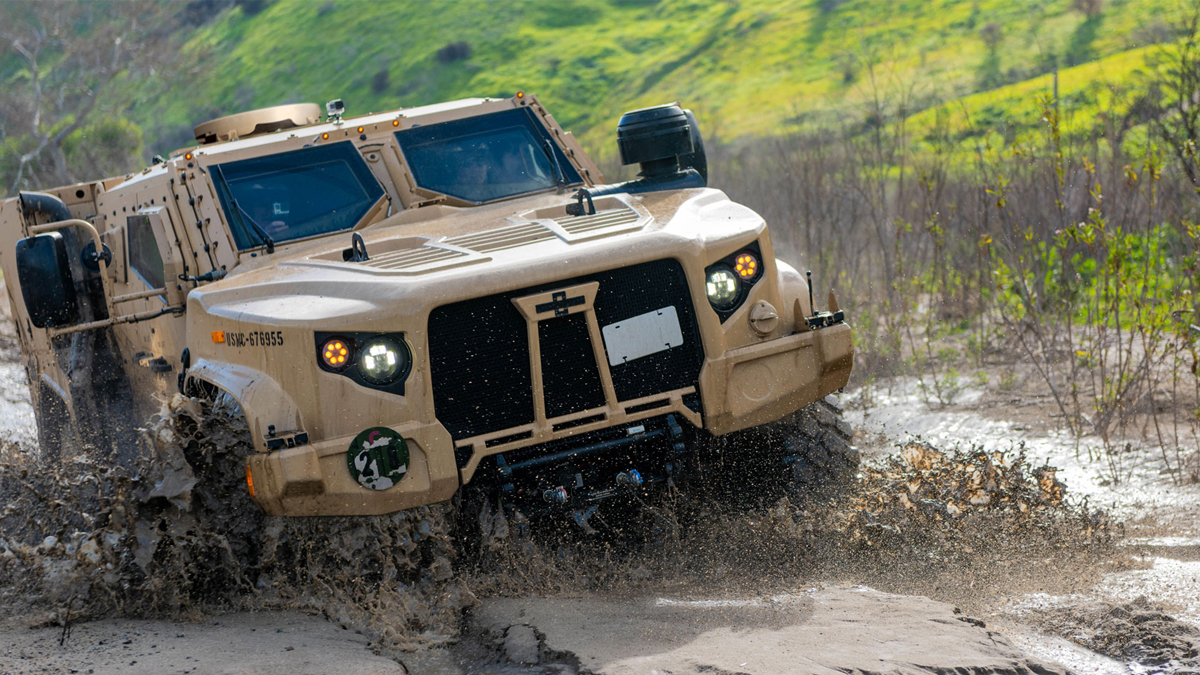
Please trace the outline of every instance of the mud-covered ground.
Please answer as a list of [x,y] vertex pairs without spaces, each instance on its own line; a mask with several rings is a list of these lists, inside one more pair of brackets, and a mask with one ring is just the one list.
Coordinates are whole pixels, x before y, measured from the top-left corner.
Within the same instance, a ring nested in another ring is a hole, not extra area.
[[1172,485],[1149,452],[1130,452],[1119,484],[1056,430],[1044,406],[1015,404],[1008,394],[965,391],[953,406],[926,406],[913,383],[899,380],[842,397],[866,461],[860,479],[841,498],[797,504],[783,500],[732,510],[680,499],[634,517],[643,536],[594,540],[570,532],[528,539],[522,522],[492,513],[480,527],[489,539],[466,550],[452,536],[454,513],[440,508],[362,523],[339,519],[313,523],[265,519],[246,508],[244,495],[211,495],[202,482],[227,470],[236,424],[203,425],[215,412],[178,399],[146,427],[142,473],[123,474],[76,462],[57,474],[37,470],[36,430],[9,326],[0,320],[0,495],[0,673],[467,673],[746,673],[813,672],[907,673],[1200,672],[1200,487]]

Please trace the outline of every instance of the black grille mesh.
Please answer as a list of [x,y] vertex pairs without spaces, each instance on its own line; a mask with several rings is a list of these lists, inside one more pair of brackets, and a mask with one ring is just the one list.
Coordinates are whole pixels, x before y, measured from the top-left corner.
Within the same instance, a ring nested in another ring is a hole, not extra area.
[[[618,399],[624,401],[697,384],[704,356],[683,268],[676,260],[661,260],[438,307],[431,313],[428,334],[435,413],[456,440],[533,422],[533,406],[526,325],[511,299],[592,281],[600,282],[595,307],[600,327],[669,306],[675,306],[684,336],[684,345],[610,368]],[[544,320],[539,324],[547,416],[552,417],[603,405],[604,401],[583,314]]]
[[547,418],[552,418],[601,406],[605,403],[601,382],[592,347],[585,314],[580,313],[569,316],[539,321],[539,331],[544,394]]

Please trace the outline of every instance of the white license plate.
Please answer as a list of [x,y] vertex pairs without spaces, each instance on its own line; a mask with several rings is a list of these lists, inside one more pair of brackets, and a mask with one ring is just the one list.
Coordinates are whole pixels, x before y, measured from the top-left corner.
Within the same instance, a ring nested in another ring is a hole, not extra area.
[[675,306],[669,306],[664,308],[633,317],[629,319],[602,327],[602,332],[610,366],[617,366],[653,354],[683,345],[683,337]]

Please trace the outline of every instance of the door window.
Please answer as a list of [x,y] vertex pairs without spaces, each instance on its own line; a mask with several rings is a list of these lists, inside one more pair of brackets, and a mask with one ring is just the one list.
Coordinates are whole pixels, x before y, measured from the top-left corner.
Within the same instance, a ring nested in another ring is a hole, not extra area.
[[165,284],[164,262],[153,231],[150,216],[136,215],[127,217],[129,261],[130,267],[142,281],[152,289],[163,288]]

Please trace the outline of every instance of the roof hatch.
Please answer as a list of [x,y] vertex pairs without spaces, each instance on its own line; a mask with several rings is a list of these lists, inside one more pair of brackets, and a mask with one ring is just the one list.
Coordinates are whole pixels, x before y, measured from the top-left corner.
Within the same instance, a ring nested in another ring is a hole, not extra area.
[[309,103],[299,103],[272,107],[244,112],[222,117],[199,124],[194,129],[195,137],[202,145],[248,137],[260,134],[313,124],[320,120],[321,110],[317,104]]

